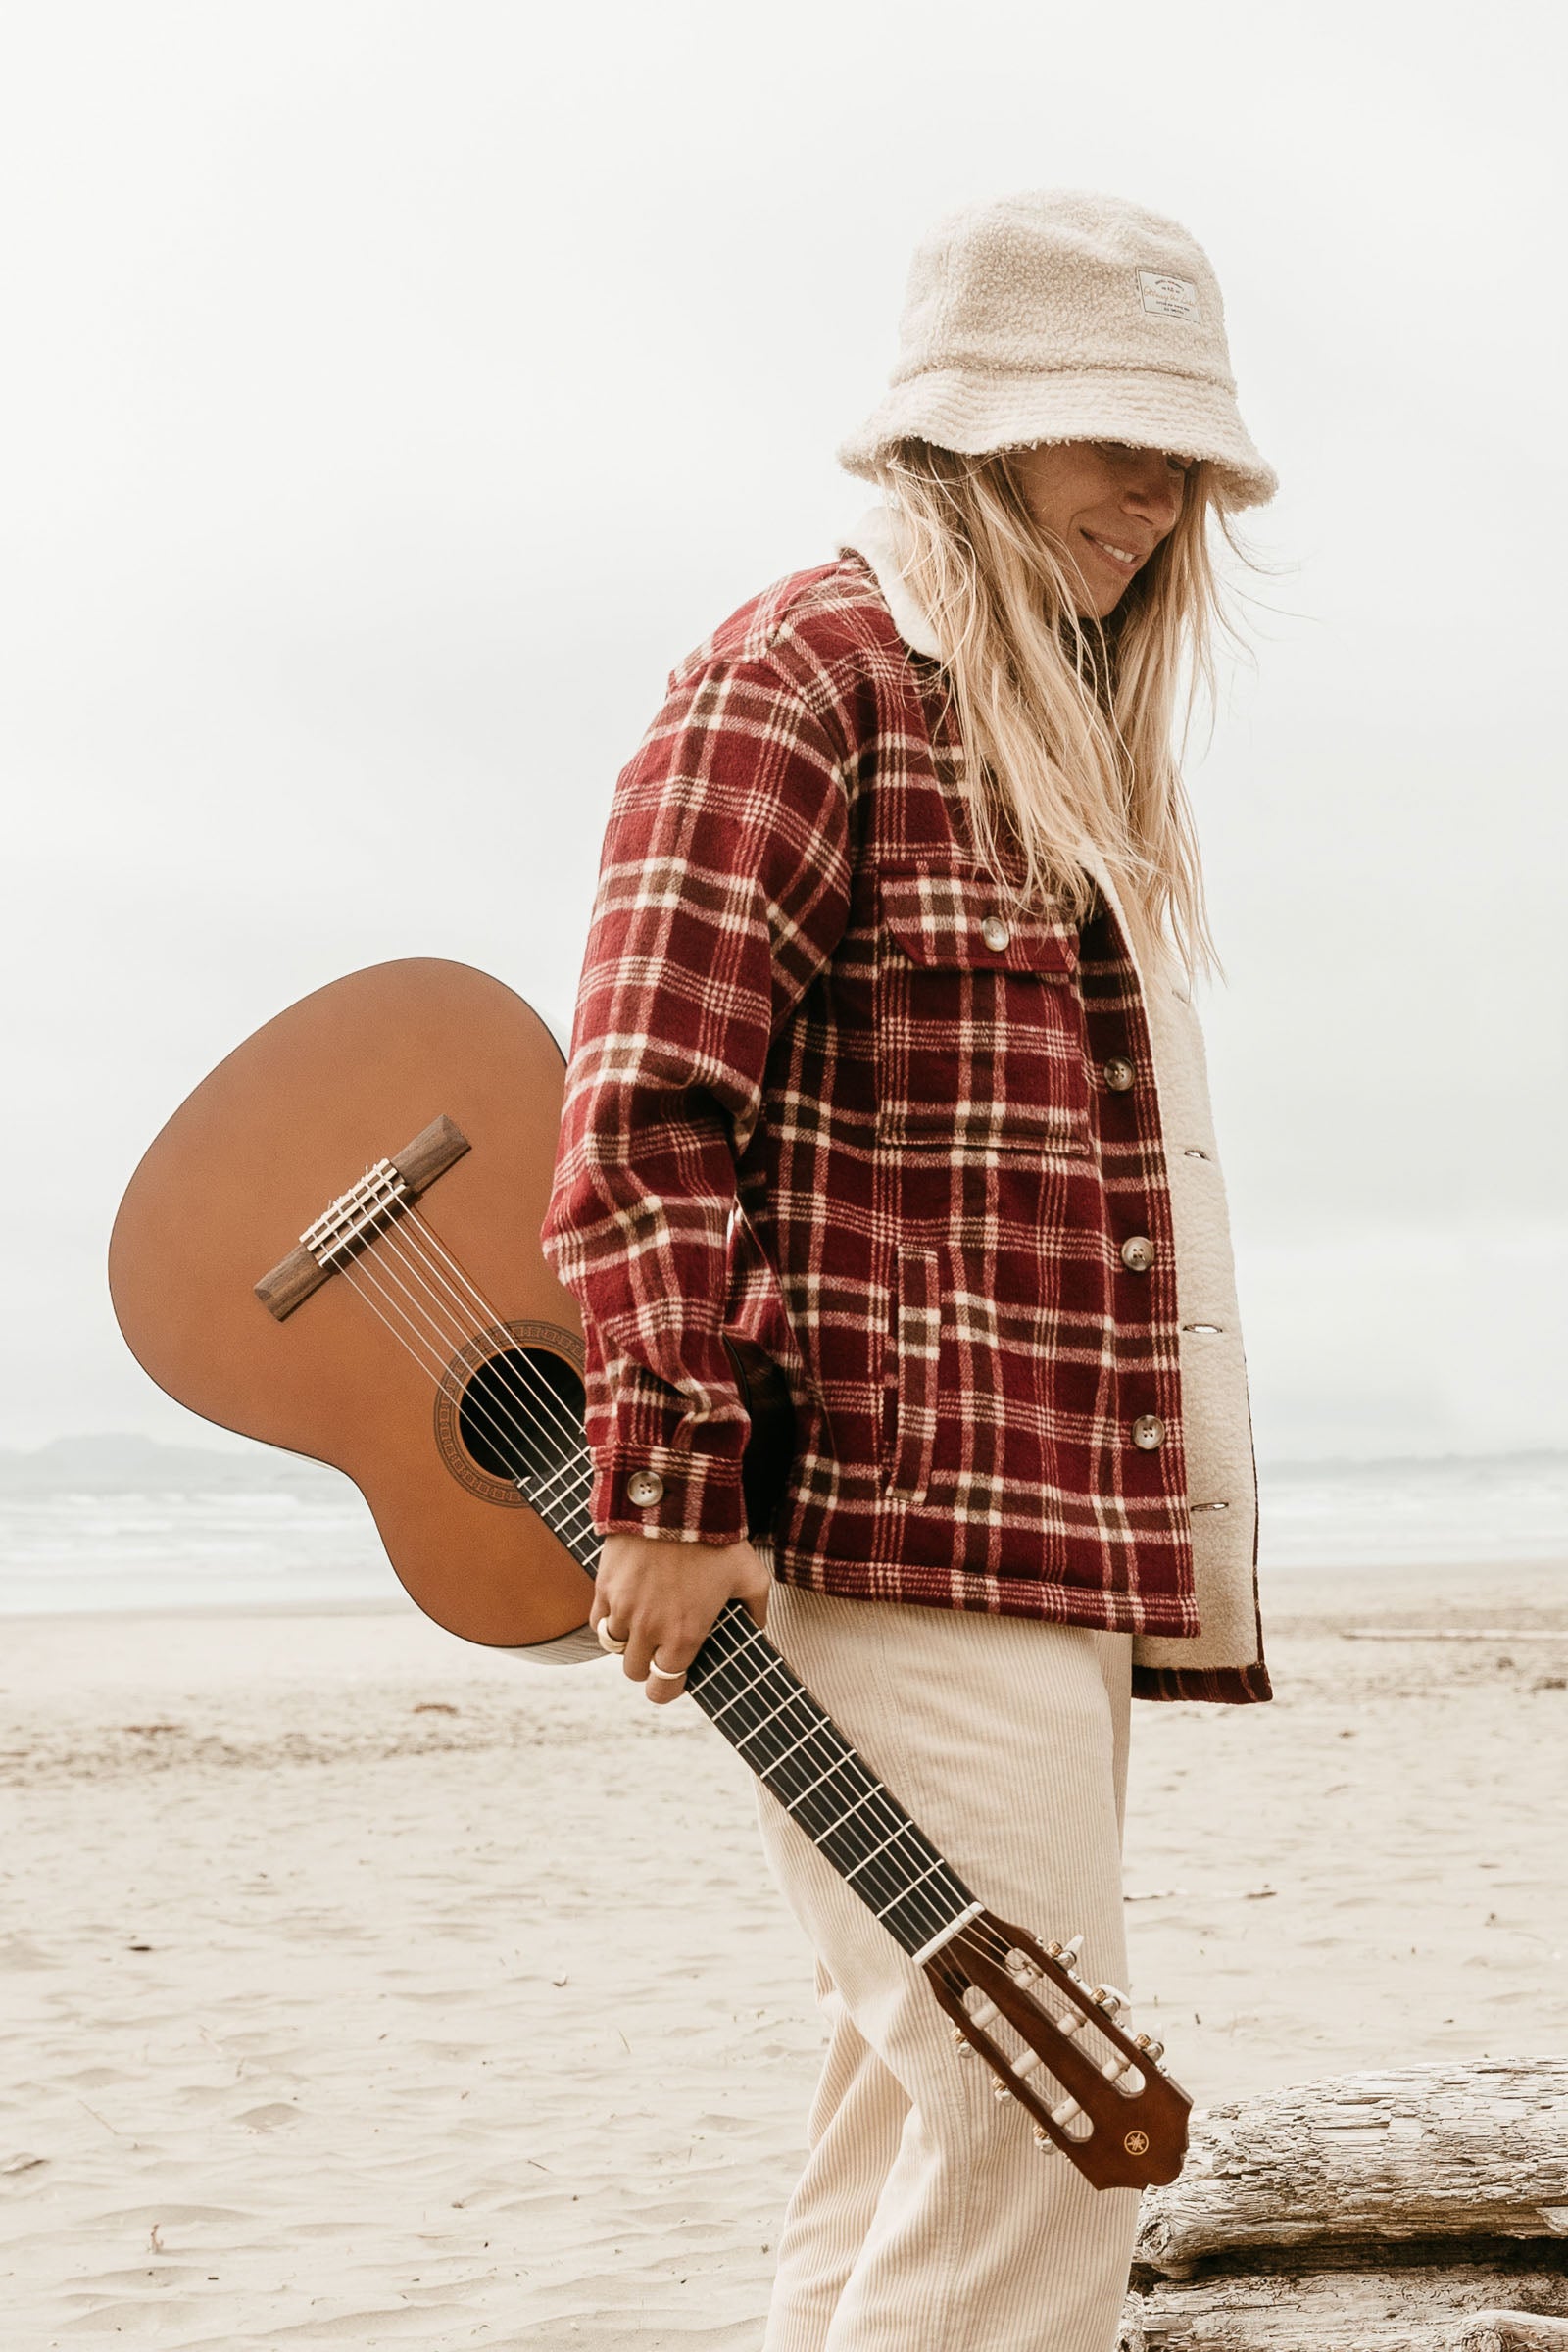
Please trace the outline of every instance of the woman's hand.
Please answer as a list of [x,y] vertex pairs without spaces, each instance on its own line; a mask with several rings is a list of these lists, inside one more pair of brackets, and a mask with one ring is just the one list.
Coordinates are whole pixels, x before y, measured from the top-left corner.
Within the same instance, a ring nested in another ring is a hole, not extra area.
[[614,1532],[604,1537],[589,1623],[596,1629],[604,1621],[617,1641],[624,1642],[623,1670],[628,1677],[645,1682],[647,1698],[660,1705],[684,1693],[684,1679],[648,1678],[653,1663],[682,1677],[729,1598],[740,1597],[760,1626],[765,1621],[772,1577],[751,1544],[744,1540],[724,1546]]

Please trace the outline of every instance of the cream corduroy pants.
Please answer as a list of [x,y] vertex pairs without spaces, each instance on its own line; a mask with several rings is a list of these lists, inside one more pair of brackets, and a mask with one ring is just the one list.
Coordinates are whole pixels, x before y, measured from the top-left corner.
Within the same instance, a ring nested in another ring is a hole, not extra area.
[[[808,2157],[784,2220],[764,2352],[1111,2352],[1126,2287],[1139,2202],[1137,2190],[1095,2191],[1059,2151],[1039,2152],[1024,2109],[993,2098],[989,2070],[978,2054],[960,2061],[929,1984],[777,1802],[759,1785],[759,1817],[769,1865],[817,1952],[816,1990],[831,2035],[808,2125]],[[829,1597],[775,1584],[766,1630],[846,1734],[989,1909],[1050,1940],[1084,1931],[1084,1974],[1126,1987],[1120,1851],[1130,1707],[1131,1636],[1025,1620]]]

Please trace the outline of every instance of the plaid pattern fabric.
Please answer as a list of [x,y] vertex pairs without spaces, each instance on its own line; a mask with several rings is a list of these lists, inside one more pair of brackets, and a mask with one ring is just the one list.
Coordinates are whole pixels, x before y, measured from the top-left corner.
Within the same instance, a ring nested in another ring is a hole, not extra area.
[[[746,1533],[739,1468],[748,1426],[722,1334],[751,1337],[784,1368],[796,1406],[799,1451],[770,1538],[776,1576],[821,1592],[1178,1636],[1197,1633],[1183,1442],[1175,1268],[1158,1104],[1139,983],[1113,911],[1102,899],[1085,924],[1008,910],[972,852],[959,785],[960,752],[937,662],[910,655],[864,559],[795,573],[746,605],[672,673],[666,702],[615,786],[577,1004],[544,1252],[584,1310],[594,1527],[723,1544]],[[1261,1667],[1247,1675],[1151,1675],[1149,1696],[1266,1697]],[[628,1482],[657,1471],[659,1498],[639,1505]],[[1104,1065],[1128,1061],[1133,1083],[1112,1087]]]

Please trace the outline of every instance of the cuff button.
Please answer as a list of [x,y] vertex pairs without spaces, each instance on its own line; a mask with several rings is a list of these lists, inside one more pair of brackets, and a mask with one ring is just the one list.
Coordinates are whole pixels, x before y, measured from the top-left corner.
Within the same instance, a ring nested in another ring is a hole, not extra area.
[[638,1507],[652,1506],[661,1500],[664,1492],[664,1482],[659,1474],[649,1470],[633,1473],[628,1481],[627,1491],[631,1502]]

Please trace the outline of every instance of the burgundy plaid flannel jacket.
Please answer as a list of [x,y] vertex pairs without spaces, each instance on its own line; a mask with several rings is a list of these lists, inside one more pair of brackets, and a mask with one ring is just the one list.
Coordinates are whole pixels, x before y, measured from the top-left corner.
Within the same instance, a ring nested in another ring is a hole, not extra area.
[[[767,1551],[779,1579],[829,1592],[1130,1630],[1139,1695],[1242,1700],[1270,1695],[1257,1619],[1255,1476],[1225,1215],[1195,1014],[1160,1003],[1156,1039],[1110,882],[1086,843],[1102,896],[1087,923],[1004,911],[968,845],[955,734],[927,629],[871,519],[836,564],[789,576],[747,604],[686,660],[613,796],[575,1016],[544,1252],[583,1309],[594,1528],[725,1544],[747,1533],[739,1468],[749,1425],[721,1335],[752,1338],[785,1370],[797,1412],[798,1455]],[[1185,1106],[1192,1139],[1176,1163],[1161,1116],[1165,1092]],[[1196,1380],[1210,1458],[1195,1465],[1189,1397]]]

